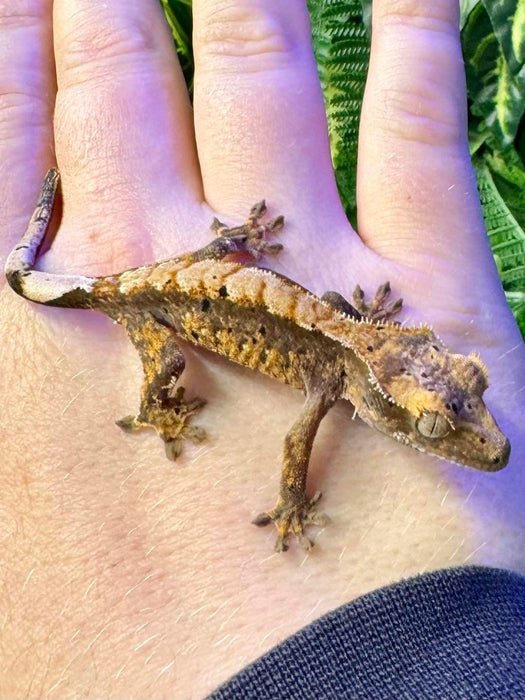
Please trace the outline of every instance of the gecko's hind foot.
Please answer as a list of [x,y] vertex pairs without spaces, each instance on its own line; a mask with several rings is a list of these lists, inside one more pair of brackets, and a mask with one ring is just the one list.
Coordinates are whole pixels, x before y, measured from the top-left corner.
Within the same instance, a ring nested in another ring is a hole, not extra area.
[[280,499],[275,507],[271,511],[261,513],[252,520],[253,524],[262,527],[273,522],[277,531],[277,539],[275,545],[275,552],[285,551],[289,548],[288,541],[289,535],[294,535],[303,549],[309,551],[314,544],[304,533],[304,527],[311,525],[323,527],[329,523],[330,519],[326,514],[318,512],[315,507],[321,496],[319,491],[312,498],[298,504],[288,505]]
[[402,309],[402,298],[388,304],[386,303],[391,291],[390,284],[388,281],[377,289],[374,299],[370,302],[366,302],[363,290],[357,285],[353,294],[353,305],[357,311],[365,317],[374,321],[384,321],[388,320],[397,314]]
[[252,207],[246,221],[243,225],[230,228],[215,217],[210,229],[218,236],[236,241],[238,252],[246,252],[257,261],[263,254],[276,254],[282,250],[283,246],[279,243],[272,243],[267,241],[267,236],[276,234],[284,227],[284,216],[279,216],[266,223],[260,222],[266,211],[266,205],[264,199]]
[[182,444],[184,440],[189,440],[195,444],[202,442],[206,436],[205,430],[189,423],[191,416],[205,405],[206,401],[197,397],[188,401],[184,400],[184,387],[179,387],[174,391],[168,393],[161,402],[156,402],[151,405],[147,404],[142,406],[138,416],[127,416],[117,421],[117,425],[126,432],[134,432],[147,428],[154,428],[164,441],[167,458],[174,461],[180,454],[182,450]]

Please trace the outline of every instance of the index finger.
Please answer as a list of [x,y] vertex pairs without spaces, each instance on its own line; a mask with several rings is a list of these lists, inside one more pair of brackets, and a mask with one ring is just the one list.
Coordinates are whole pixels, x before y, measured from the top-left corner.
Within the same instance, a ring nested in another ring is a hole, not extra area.
[[23,231],[35,202],[44,172],[53,162],[52,118],[55,94],[55,84],[52,41],[52,0],[10,0],[0,4],[0,160],[4,174],[0,180],[0,244],[2,253],[6,254]]

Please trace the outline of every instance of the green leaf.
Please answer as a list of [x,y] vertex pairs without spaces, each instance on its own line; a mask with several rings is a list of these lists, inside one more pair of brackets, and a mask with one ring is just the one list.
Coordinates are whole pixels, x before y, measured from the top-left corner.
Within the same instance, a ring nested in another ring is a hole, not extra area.
[[523,63],[525,59],[525,0],[482,0],[489,16],[510,73],[517,76],[523,68]]
[[525,338],[525,292],[507,292],[506,295],[507,301],[513,312],[523,337]]
[[319,74],[325,101],[333,162],[340,195],[350,220],[355,224],[356,216],[356,179],[358,132],[361,107],[369,61],[369,40],[362,18],[361,0],[309,0],[308,5],[310,11],[314,51],[317,59]]
[[[508,301],[520,325],[521,332],[525,336],[525,232],[511,212],[497,187],[491,170],[485,159],[475,159],[475,168],[483,213],[491,246]],[[510,175],[517,180],[524,175],[523,170],[519,176],[514,170]]]
[[460,28],[462,28],[466,22],[469,15],[476,5],[478,5],[482,0],[460,0]]
[[525,169],[522,161],[514,150],[510,150],[504,153],[491,154],[489,153],[485,154],[485,160],[491,172],[494,183],[503,200],[521,228],[525,230]]
[[372,0],[361,0],[362,12],[362,16],[363,22],[367,30],[369,37],[371,36],[372,26]]
[[192,41],[192,0],[160,0],[162,6],[173,36],[178,56],[190,94],[192,93],[194,68]]
[[525,289],[525,233],[510,211],[497,188],[490,170],[486,162],[483,160],[475,165],[481,202],[485,221],[491,245],[497,261],[504,287],[507,291],[521,291]]
[[514,12],[520,19],[525,0],[505,0],[484,0],[484,4],[478,3],[470,12],[462,32],[462,40],[467,76],[467,85],[472,117],[469,128],[477,147],[481,141],[491,141],[495,148],[504,149],[512,145],[517,134],[525,109],[525,69],[523,63],[523,34],[521,25],[516,29],[513,24]]

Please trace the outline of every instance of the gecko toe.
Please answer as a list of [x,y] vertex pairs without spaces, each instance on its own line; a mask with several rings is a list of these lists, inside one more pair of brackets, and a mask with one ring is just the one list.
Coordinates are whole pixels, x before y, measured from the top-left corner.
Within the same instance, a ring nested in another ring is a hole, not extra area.
[[298,541],[302,549],[307,552],[311,551],[314,545],[314,542],[303,533],[300,533],[297,535]]
[[251,209],[248,217],[248,221],[256,221],[260,218],[266,213],[267,209],[265,200],[264,199],[254,205]]
[[116,425],[122,429],[125,432],[129,433],[137,431],[139,427],[136,417],[132,415],[128,415],[116,421],[115,420]]
[[171,461],[176,461],[180,455],[182,451],[182,445],[181,440],[176,439],[174,440],[169,440],[165,441],[165,449],[166,457]]
[[253,518],[251,522],[258,527],[262,527],[266,526],[272,522],[272,516],[267,512],[261,512],[254,518]]
[[282,230],[284,226],[284,216],[280,215],[269,221],[266,227],[267,230],[274,234]]
[[183,437],[189,440],[196,445],[202,443],[206,438],[206,431],[199,426],[188,426],[183,432]]
[[331,519],[326,513],[322,512],[312,511],[308,516],[308,521],[304,524],[313,525],[320,527],[325,527],[331,523]]
[[278,553],[284,552],[288,550],[289,549],[289,545],[285,542],[285,537],[281,535],[279,535],[276,540],[274,547],[274,551]]

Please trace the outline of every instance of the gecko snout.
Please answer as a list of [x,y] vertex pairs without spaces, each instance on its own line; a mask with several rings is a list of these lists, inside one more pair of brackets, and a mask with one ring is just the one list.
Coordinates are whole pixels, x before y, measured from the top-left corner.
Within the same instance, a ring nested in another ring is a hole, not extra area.
[[509,440],[505,437],[503,442],[497,451],[493,455],[490,462],[490,471],[498,471],[506,466],[509,460],[510,454],[511,449]]

